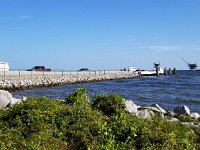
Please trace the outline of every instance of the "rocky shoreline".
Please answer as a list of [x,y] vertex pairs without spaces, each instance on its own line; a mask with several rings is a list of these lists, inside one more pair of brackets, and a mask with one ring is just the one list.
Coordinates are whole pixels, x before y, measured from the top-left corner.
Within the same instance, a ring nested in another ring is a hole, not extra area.
[[138,75],[133,73],[111,73],[107,74],[103,74],[97,75],[91,74],[71,75],[55,77],[53,76],[42,76],[33,78],[27,77],[17,79],[13,78],[2,78],[0,81],[0,89],[3,90],[11,91],[29,88],[36,87],[47,87],[65,84],[71,84],[87,82],[96,82],[108,80],[124,79],[128,79],[138,77]]
[[[148,119],[150,119],[156,115],[158,115],[170,122],[176,122],[181,121],[182,124],[192,126],[200,126],[200,114],[199,114],[195,112],[191,112],[189,108],[185,105],[183,105],[177,106],[172,109],[167,111],[162,108],[157,104],[153,104],[150,106],[137,106],[134,102],[130,100],[126,100],[126,111],[139,118]],[[181,120],[181,116],[183,118],[188,118],[183,121]]]
[[[23,100],[26,100],[26,98],[18,99],[13,98],[12,95],[7,91],[11,91],[23,89],[35,87],[46,87],[59,85],[66,84],[71,84],[87,82],[96,82],[108,80],[125,79],[135,78],[139,76],[138,75],[131,73],[110,73],[108,74],[102,74],[98,75],[90,74],[92,75],[87,74],[62,76],[57,77],[43,76],[44,77],[27,78],[25,77],[20,79],[12,78],[2,78],[0,81],[0,109],[4,108],[8,106],[12,106],[14,104]],[[138,106],[135,104],[130,100],[126,100],[126,110],[133,115],[139,117],[139,118],[150,119],[156,115],[157,114],[161,115],[164,119],[169,120],[167,121],[175,122],[179,121],[179,116],[188,116],[197,121],[193,122],[184,122],[183,124],[194,126],[200,126],[200,114],[196,113],[191,113],[189,108],[187,106],[183,105],[176,107],[169,111],[167,111],[162,108],[157,104],[153,104],[150,106]]]
[[[194,112],[190,112],[190,110],[187,106],[183,105],[179,106],[176,107],[171,110],[167,111],[162,108],[157,104],[153,104],[150,106],[138,106],[131,100],[125,100],[126,107],[126,111],[139,118],[147,119],[151,119],[151,118],[156,116],[157,115],[161,116],[164,119],[170,122],[180,122],[185,125],[192,126],[200,127],[200,114]],[[24,101],[28,98],[25,97],[20,98],[22,99],[17,99],[12,97],[12,94],[7,91],[3,90],[0,90],[0,109],[5,109],[3,108],[11,107],[16,103],[21,103],[19,102]],[[181,117],[189,118],[189,121],[185,120],[185,121],[180,120]]]

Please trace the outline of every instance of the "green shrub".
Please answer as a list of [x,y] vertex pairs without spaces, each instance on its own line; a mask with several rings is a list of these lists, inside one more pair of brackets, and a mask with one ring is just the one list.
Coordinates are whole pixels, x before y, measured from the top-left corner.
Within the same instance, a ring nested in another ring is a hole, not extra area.
[[65,102],[68,104],[72,104],[76,102],[80,102],[83,101],[88,103],[89,101],[89,99],[87,95],[87,89],[85,88],[77,88],[74,92],[70,94],[66,97]]
[[83,149],[94,150],[116,150],[139,149],[148,149],[152,150],[167,149],[178,149],[182,150],[187,149],[200,149],[200,127],[191,127],[185,126],[180,123],[167,122],[160,117],[156,116],[150,120],[141,119],[131,115],[125,111],[125,103],[124,98],[116,94],[107,95],[103,94],[100,96],[94,96],[94,100],[91,106],[87,94],[87,90],[83,88],[79,88],[72,93],[68,95],[65,102],[49,99],[45,97],[39,98],[27,98],[29,99],[8,109],[0,110],[0,149],[17,149],[60,150],[64,149],[71,150]]
[[101,96],[93,95],[93,100],[92,107],[101,111],[105,114],[109,116],[118,114],[124,111],[125,111],[125,99],[121,96],[116,94],[112,94],[108,95],[105,93],[104,92]]
[[53,133],[55,129],[54,119],[58,112],[62,110],[62,111],[66,109],[66,107],[63,103],[63,102],[56,100],[51,100],[45,97],[41,98],[29,98],[25,101],[19,104],[15,104],[12,109],[8,109],[1,112],[0,115],[0,119],[1,125],[0,123],[1,133],[0,137],[1,145],[6,148],[5,149],[9,148],[24,149],[30,148],[34,149],[38,149],[42,147],[42,143],[43,143],[49,140],[49,138],[53,138]]

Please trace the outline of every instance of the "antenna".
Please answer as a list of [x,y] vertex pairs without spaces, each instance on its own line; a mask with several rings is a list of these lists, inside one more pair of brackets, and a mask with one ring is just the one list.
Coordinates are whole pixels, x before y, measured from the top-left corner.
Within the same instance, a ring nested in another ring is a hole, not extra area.
[[181,58],[188,66],[189,63],[182,57]]

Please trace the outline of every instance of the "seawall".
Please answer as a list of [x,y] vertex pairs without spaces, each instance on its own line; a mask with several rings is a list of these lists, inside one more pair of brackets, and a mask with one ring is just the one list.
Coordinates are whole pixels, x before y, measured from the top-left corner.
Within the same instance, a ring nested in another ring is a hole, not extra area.
[[65,84],[71,84],[89,82],[96,82],[108,80],[125,79],[133,78],[138,77],[138,75],[134,73],[126,72],[121,72],[117,71],[119,72],[113,72],[107,73],[103,72],[102,74],[92,73],[86,73],[84,72],[76,74],[71,74],[53,75],[37,75],[33,76],[27,75],[20,75],[20,76],[16,73],[6,77],[1,77],[0,84],[0,89],[4,90],[11,91],[17,90],[30,88],[37,87],[47,87]]

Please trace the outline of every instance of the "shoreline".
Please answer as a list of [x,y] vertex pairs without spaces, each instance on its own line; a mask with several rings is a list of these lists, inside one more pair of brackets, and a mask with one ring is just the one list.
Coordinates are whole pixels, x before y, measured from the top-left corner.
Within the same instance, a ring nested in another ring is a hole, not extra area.
[[37,87],[49,87],[61,85],[66,84],[74,84],[92,82],[107,81],[112,80],[123,79],[127,79],[139,77],[139,75],[134,73],[126,72],[119,73],[118,71],[118,73],[114,73],[98,74],[76,74],[60,76],[43,76],[31,77],[27,76],[19,77],[15,76],[11,77],[1,78],[0,83],[0,88],[1,90],[14,91],[23,89],[27,89]]

